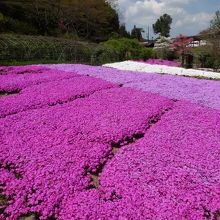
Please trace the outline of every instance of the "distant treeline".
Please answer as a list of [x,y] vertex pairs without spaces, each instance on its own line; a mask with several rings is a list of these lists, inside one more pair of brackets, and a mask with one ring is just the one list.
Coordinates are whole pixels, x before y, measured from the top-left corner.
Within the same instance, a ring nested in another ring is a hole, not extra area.
[[97,42],[106,40],[110,37],[112,33],[119,33],[119,20],[117,10],[108,2],[104,0],[15,0],[0,0],[0,32],[2,32],[35,35],[58,36],[64,36],[68,38],[80,38]]

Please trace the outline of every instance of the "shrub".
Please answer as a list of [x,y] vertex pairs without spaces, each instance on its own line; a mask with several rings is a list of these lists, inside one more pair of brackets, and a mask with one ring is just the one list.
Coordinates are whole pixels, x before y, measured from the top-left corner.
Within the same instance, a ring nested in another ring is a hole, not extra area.
[[193,68],[193,62],[194,58],[192,54],[190,53],[186,53],[188,54],[184,54],[184,58],[185,62],[184,64],[185,68]]
[[9,17],[6,22],[5,26],[7,26],[8,31],[19,33],[26,34],[37,34],[37,32],[38,32],[36,28],[35,28],[31,25],[25,22],[20,21],[12,18],[10,17]]
[[220,57],[217,57],[214,62],[214,66],[212,67],[216,70],[219,70],[220,68]]
[[177,59],[177,53],[176,55],[175,51],[172,50],[167,48],[161,48],[159,49],[154,49],[154,50],[153,54],[154,58],[165,60],[169,60],[173,61],[173,60]]
[[117,51],[111,48],[105,47],[107,46],[101,46],[100,44],[100,46],[96,48],[92,55],[91,60],[91,64],[95,65],[99,65],[107,63],[115,62],[119,61],[119,55]]
[[119,55],[119,59],[120,61],[132,59],[147,59],[152,57],[152,49],[150,48],[146,48],[142,45],[135,39],[122,38],[120,39],[111,39],[105,42],[101,43],[101,45],[114,51]]
[[153,54],[153,49],[151,48],[143,48],[140,54],[140,59],[143,59],[145,61],[151,58],[152,58]]
[[216,69],[220,69],[220,57],[213,54],[209,52],[205,52],[203,51],[198,54],[198,58],[199,66],[203,68],[212,68],[218,70]]

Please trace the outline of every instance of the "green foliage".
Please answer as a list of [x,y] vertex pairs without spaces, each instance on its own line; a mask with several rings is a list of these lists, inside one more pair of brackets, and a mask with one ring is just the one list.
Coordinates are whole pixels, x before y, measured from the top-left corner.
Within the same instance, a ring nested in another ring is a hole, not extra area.
[[5,31],[3,30],[7,27],[5,26],[9,26],[8,25],[9,18],[4,15],[4,14],[0,12],[0,32]]
[[69,32],[65,33],[65,34],[61,36],[64,37],[65,39],[76,40],[80,40],[79,36],[75,33],[76,34],[72,33],[67,33]]
[[152,48],[146,48],[140,44],[137,40],[133,39],[128,39],[124,38],[114,39],[109,40],[98,45],[93,43],[88,43],[76,40],[41,36],[19,35],[4,34],[0,34],[0,63],[10,64],[29,63],[34,63],[38,62],[43,63],[55,63],[59,62],[70,63],[84,63],[96,65],[113,62],[132,59],[134,60],[141,59],[148,59],[152,57]]
[[212,68],[218,70],[220,69],[220,57],[218,57],[208,56],[205,61],[205,63],[204,67],[207,68]]
[[121,24],[123,25],[120,25],[119,30],[119,36],[123,38],[130,38],[131,37],[130,33],[126,30],[126,28],[125,24]]
[[172,20],[171,16],[167,14],[165,14],[159,18],[156,22],[157,23],[153,24],[153,29],[155,34],[160,34],[161,36],[168,37],[170,36],[170,32]]
[[110,39],[120,39],[120,37],[119,33],[113,32],[112,32],[109,38]]
[[204,63],[203,68],[212,68],[218,70],[216,69],[220,69],[220,59],[219,57],[215,57],[208,55],[210,56],[207,56]]
[[0,22],[1,24],[4,20],[4,17],[2,13],[0,11]]
[[10,17],[9,16],[5,22],[4,26],[7,27],[8,32],[14,32],[20,34],[36,34],[38,32],[37,29],[32,26],[31,27],[28,23],[20,21],[16,19],[14,19]]
[[153,54],[153,49],[151,48],[142,48],[141,52],[140,53],[140,59],[143,59],[145,61],[151,58],[152,58]]
[[211,33],[219,35],[220,33],[220,10],[216,11],[215,15],[211,21],[210,24],[210,29]]
[[220,57],[217,57],[214,62],[214,69],[219,70],[220,68]]
[[203,66],[209,68],[219,69],[220,51],[220,43],[219,45],[220,39],[220,10],[217,10],[213,18],[210,22],[210,27],[200,33],[201,37],[208,42],[207,46],[203,48],[205,49],[205,51],[208,55],[204,58],[203,59],[201,64],[202,68]]
[[213,52],[214,48],[213,48],[208,45],[207,46],[198,48],[193,48],[192,52],[194,56],[195,60],[195,62],[194,62],[197,66],[201,68],[205,68],[220,69],[220,55],[219,57],[218,53]]
[[44,61],[50,60],[57,61],[61,62],[66,61],[77,63],[90,63],[92,52],[97,45],[93,43],[88,43],[79,41],[63,39],[64,38],[55,38],[51,37],[19,35],[1,34],[0,37],[0,61],[23,61],[46,60]]
[[115,39],[111,39],[105,42],[99,44],[99,45],[94,51],[92,55],[91,62],[94,65],[98,65],[106,63],[116,62],[125,60],[134,59],[134,60],[139,59],[144,59],[144,60],[148,59],[152,57],[152,49],[150,48],[146,48],[140,44],[137,40],[124,38],[119,38]]
[[133,59],[146,59],[151,57],[152,55],[152,49],[150,48],[146,48],[142,45],[135,39],[132,39],[122,38],[120,39],[112,39],[102,43],[101,45],[107,48],[109,48],[117,52],[118,56],[118,61]]
[[144,32],[142,28],[137,28],[134,24],[134,26],[131,32],[131,38],[138,39],[136,40],[141,41],[142,37],[142,32]]
[[117,51],[112,48],[111,48],[104,46],[101,45],[95,49],[92,55],[91,60],[91,64],[94,65],[101,65],[107,63],[115,62],[119,61],[119,55]]
[[85,0],[81,1],[77,0],[34,0],[36,1],[30,0],[0,0],[0,8],[6,17],[10,18],[9,26],[5,25],[2,32],[10,32],[27,34],[27,30],[30,29],[29,34],[34,34],[50,36],[60,36],[65,33],[77,35],[81,38],[88,39],[94,41],[102,41],[107,40],[112,32],[119,32],[119,21],[117,11],[109,3],[104,0]]
[[[202,68],[212,68],[212,67],[214,63],[215,62],[211,62],[210,64],[211,59],[210,59],[211,57],[209,53],[201,51],[202,52],[197,52],[198,62],[199,60],[199,66]],[[194,51],[194,57],[196,53]]]
[[165,60],[170,60],[172,61],[177,59],[178,58],[176,53],[174,53],[176,52],[168,48],[162,48],[154,50],[153,56],[155,57],[153,58]]
[[190,53],[186,53],[188,54],[184,54],[184,59],[185,61],[183,66],[186,68],[193,68],[193,64],[194,58],[192,54]]

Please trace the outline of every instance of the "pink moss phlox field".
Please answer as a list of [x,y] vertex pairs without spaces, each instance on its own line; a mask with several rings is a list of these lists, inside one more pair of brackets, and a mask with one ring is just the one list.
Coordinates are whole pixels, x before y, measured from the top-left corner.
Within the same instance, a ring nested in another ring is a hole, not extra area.
[[73,78],[56,81],[49,82],[31,86],[24,89],[18,94],[11,96],[5,96],[0,99],[0,118],[8,115],[15,114],[19,112],[39,108],[46,106],[53,106],[57,104],[61,104],[78,98],[82,98],[91,94],[99,90],[117,87],[117,85],[95,78],[84,76],[80,77],[73,77]]
[[165,75],[156,75],[155,73],[156,77],[151,78],[149,75],[150,80],[139,82],[134,82],[125,84],[124,86],[133,88],[148,92],[156,93],[169,98],[179,100],[187,100],[191,102],[206,106],[217,109],[220,109],[220,81],[203,80],[191,78],[175,76]]
[[151,73],[144,74],[139,72],[127,71],[123,71],[110,68],[102,67],[94,67],[86,65],[51,65],[47,67],[64,71],[74,71],[80,74],[84,75],[88,75],[106,80],[112,82],[116,83],[121,84],[125,87],[129,87],[140,90],[148,92],[156,93],[161,95],[172,99],[183,100],[187,100],[191,102],[207,106],[218,109],[220,109],[220,81],[204,80],[179,76],[166,75]]
[[181,63],[173,61],[166,60],[154,59],[149,59],[145,61],[143,60],[135,60],[135,62],[140,62],[148,64],[157,65],[164,65],[169,66],[180,67],[181,65]]
[[115,157],[108,161],[99,177],[101,189],[78,193],[74,198],[69,197],[66,202],[62,204],[61,214],[61,220],[68,216],[68,219],[86,219],[88,215],[92,219],[151,219],[155,220],[160,219],[185,219],[190,220],[217,219],[220,208],[220,178],[219,174],[220,160],[219,154],[220,132],[220,112],[212,109],[185,102],[177,102],[172,110],[164,114],[160,121],[146,132],[144,138],[139,140],[134,144],[122,147],[115,156]]
[[122,84],[130,82],[142,81],[143,80],[147,77],[143,74],[136,73],[132,71],[123,71],[111,68],[104,67],[100,66],[93,66],[78,64],[56,64],[54,65],[45,65],[49,68],[53,69],[67,72],[71,72],[72,71],[77,73],[80,75],[85,75],[103,79],[114,83]]
[[28,74],[33,73],[31,74],[37,73],[35,74],[44,73],[49,70],[46,66],[44,67],[45,66],[33,65],[29,65],[25,66],[0,66],[0,75],[17,74]]
[[[0,97],[0,117],[8,116],[0,119],[0,220],[17,220],[22,216],[35,214],[42,220],[55,219],[59,220],[74,219],[126,220],[130,219],[141,220],[149,219],[153,220],[164,219],[174,220],[178,219],[197,220],[210,219],[217,220],[220,215],[220,178],[219,174],[220,160],[219,154],[220,132],[220,111],[211,108],[220,109],[220,83],[216,81],[194,79],[176,76],[124,71],[103,67],[96,67],[85,65],[45,65],[18,67],[0,67],[0,92],[7,93],[21,91],[17,94]],[[98,188],[92,180],[92,174],[98,175]],[[189,100],[175,102],[170,99],[179,100]],[[2,196],[7,203],[2,203]],[[115,154],[113,147],[118,149]]]
[[4,66],[0,66],[0,76],[3,75],[7,75],[9,71],[13,70],[13,67]]
[[32,85],[58,80],[71,78],[79,75],[76,74],[71,72],[65,72],[49,69],[51,70],[45,70],[38,74],[37,73],[19,74],[11,74],[0,76],[0,92],[15,92]]
[[[30,213],[37,213],[41,219],[46,219],[50,217],[56,217],[59,219],[66,219],[66,217],[62,217],[61,211],[71,212],[70,208],[61,209],[61,205],[66,203],[68,199],[75,197],[78,193],[90,191],[91,181],[90,172],[95,172],[105,161],[113,156],[111,143],[126,142],[127,138],[133,135],[145,132],[148,128],[152,118],[161,115],[165,110],[173,106],[173,102],[168,99],[152,94],[133,90],[129,88],[114,88],[105,90],[98,91],[84,99],[80,99],[61,105],[29,111],[19,113],[0,120],[0,142],[1,146],[0,159],[0,169],[1,173],[0,184],[3,188],[3,193],[9,201],[1,217],[4,219],[15,220],[20,216]],[[80,205],[78,200],[73,201],[77,206]]]

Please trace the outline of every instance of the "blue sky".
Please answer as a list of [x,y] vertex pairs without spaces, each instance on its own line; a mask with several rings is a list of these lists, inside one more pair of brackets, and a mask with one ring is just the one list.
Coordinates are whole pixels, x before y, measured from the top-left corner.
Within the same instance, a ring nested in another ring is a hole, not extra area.
[[122,15],[121,21],[125,23],[129,31],[134,26],[143,27],[146,31],[148,26],[150,26],[151,37],[154,36],[152,28],[152,24],[156,22],[156,21],[162,14],[166,13],[170,15],[173,19],[172,27],[171,32],[171,36],[175,36],[179,34],[190,35],[194,35],[205,29],[209,26],[210,21],[213,17],[215,12],[219,9],[220,11],[220,0],[118,0],[119,4],[120,11]]

